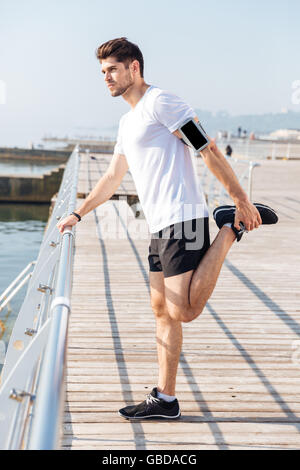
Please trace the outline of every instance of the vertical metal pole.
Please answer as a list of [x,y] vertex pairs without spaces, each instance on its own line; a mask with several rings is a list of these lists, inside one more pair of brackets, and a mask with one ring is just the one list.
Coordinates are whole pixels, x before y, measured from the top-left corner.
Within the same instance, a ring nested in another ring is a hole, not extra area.
[[248,161],[249,157],[249,138],[246,143],[246,158]]
[[257,167],[261,165],[257,163],[253,163],[251,160],[249,163],[248,186],[248,197],[251,202],[252,198],[252,186],[253,170],[256,166]]
[[272,148],[272,160],[275,160],[276,158],[276,143],[273,143]]
[[252,161],[250,161],[249,166],[248,186],[248,197],[251,202],[252,199],[252,175],[254,166]]

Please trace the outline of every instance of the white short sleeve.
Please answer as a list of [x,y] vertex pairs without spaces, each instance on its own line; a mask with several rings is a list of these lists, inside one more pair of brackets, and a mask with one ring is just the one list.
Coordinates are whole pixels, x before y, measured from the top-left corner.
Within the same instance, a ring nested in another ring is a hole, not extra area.
[[117,139],[117,141],[114,148],[114,154],[120,154],[125,155],[124,148],[123,150],[122,137],[122,130],[121,132],[122,124],[122,119],[121,117],[119,124]]
[[171,133],[178,129],[184,120],[197,116],[194,110],[187,103],[177,96],[171,93],[162,90],[156,98],[154,104],[153,113],[155,118],[161,123],[166,126]]

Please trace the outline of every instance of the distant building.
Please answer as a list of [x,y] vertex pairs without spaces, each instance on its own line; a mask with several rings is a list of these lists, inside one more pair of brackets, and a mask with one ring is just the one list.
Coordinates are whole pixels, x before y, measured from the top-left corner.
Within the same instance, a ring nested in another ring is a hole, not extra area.
[[279,129],[269,134],[272,139],[292,140],[300,140],[300,130],[298,129]]
[[227,139],[228,137],[228,132],[223,130],[218,130],[217,134],[217,138],[218,140]]

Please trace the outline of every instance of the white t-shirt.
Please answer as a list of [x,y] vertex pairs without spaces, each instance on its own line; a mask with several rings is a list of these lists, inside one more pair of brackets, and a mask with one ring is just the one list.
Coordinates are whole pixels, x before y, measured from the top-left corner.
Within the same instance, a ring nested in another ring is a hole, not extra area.
[[179,138],[172,134],[186,118],[197,116],[192,108],[180,98],[173,94],[155,87],[151,86],[132,110],[123,115],[120,120],[117,142],[114,151],[126,157],[149,228],[151,234],[178,222],[209,216],[201,185],[194,167],[190,150]]

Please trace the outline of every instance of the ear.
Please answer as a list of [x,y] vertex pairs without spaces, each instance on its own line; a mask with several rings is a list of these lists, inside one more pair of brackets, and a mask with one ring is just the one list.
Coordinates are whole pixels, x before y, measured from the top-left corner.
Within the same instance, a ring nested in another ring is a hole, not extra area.
[[131,65],[131,68],[132,72],[136,73],[140,71],[140,66],[138,60],[135,59],[135,61],[134,59],[130,65]]

